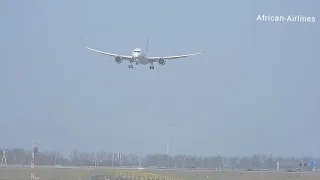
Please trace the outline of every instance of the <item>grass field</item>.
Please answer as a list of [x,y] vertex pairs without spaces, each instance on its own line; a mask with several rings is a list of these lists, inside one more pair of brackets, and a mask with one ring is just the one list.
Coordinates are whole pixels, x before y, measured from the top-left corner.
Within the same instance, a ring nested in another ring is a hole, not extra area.
[[[320,180],[320,173],[307,172],[303,173],[266,172],[246,172],[224,171],[221,172],[217,171],[189,171],[185,170],[181,171],[169,170],[143,170],[143,173],[145,176],[140,177],[141,180],[146,180],[152,176],[149,175],[159,175],[163,180],[165,176],[167,180]],[[39,180],[91,180],[91,177],[97,175],[110,175],[110,176],[134,174],[137,175],[138,170],[121,170],[98,168],[69,168],[71,169],[63,168],[59,169],[47,168],[48,169],[42,168],[44,169],[36,169],[36,174],[39,178]],[[0,168],[0,180],[26,180],[30,179],[31,169],[7,168]],[[149,174],[148,178],[146,174]]]

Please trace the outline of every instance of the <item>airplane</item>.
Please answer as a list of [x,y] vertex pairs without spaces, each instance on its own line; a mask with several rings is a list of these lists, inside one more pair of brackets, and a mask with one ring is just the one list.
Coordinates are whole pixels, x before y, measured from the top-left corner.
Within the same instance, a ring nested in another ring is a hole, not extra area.
[[105,52],[87,47],[86,48],[92,51],[94,51],[102,54],[107,55],[111,57],[114,57],[117,64],[123,63],[122,62],[123,60],[127,60],[131,63],[128,65],[129,69],[133,69],[133,63],[135,63],[137,65],[142,64],[140,65],[145,65],[150,64],[150,70],[154,70],[154,63],[158,62],[158,64],[162,66],[165,65],[167,60],[177,59],[179,58],[183,58],[191,56],[203,54],[203,52],[199,53],[188,54],[175,56],[157,57],[151,57],[147,56],[148,40],[147,38],[146,45],[146,49],[145,53],[141,48],[135,48],[132,52],[131,56],[126,55],[122,55],[110,53]]

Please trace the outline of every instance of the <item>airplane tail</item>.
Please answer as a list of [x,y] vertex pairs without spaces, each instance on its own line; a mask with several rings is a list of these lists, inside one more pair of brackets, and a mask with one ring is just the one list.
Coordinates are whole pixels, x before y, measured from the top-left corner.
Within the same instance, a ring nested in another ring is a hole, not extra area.
[[146,40],[146,52],[147,54],[148,46],[148,37]]

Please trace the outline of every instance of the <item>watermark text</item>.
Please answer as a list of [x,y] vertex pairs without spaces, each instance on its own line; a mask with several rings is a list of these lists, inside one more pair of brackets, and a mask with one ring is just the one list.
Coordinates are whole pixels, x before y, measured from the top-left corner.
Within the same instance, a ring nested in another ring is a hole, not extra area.
[[256,20],[259,21],[276,22],[292,22],[309,23],[315,23],[316,21],[316,17],[305,16],[299,15],[292,15],[282,16],[266,14],[257,15]]

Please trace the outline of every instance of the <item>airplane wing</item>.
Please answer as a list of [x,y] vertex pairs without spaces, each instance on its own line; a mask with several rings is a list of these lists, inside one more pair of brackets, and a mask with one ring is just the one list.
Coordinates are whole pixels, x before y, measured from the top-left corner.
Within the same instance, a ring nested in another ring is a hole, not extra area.
[[105,52],[90,48],[86,47],[88,49],[92,51],[94,51],[102,54],[107,55],[111,57],[121,57],[125,60],[130,60],[133,58],[130,56],[122,55],[109,53]]
[[166,60],[176,59],[183,58],[191,56],[203,54],[203,52],[199,53],[188,54],[175,56],[160,57],[147,57],[149,61],[150,60],[155,61],[159,59],[160,58],[162,58]]

